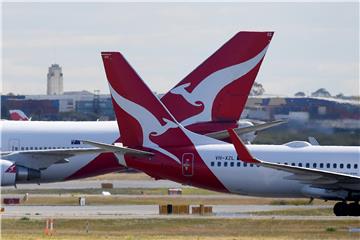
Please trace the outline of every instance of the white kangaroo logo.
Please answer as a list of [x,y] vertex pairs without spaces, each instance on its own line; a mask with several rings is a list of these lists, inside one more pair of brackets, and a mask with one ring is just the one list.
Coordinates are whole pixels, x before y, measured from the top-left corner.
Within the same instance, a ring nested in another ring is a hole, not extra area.
[[120,95],[114,90],[110,84],[109,85],[110,91],[113,98],[120,108],[121,108],[126,112],[137,120],[142,128],[143,136],[143,146],[154,149],[166,155],[174,160],[180,164],[180,160],[176,156],[169,152],[150,140],[150,135],[157,136],[161,135],[171,128],[176,128],[179,126],[170,120],[163,118],[166,124],[162,126],[156,117],[150,112],[145,108],[125,98]]
[[191,83],[186,83],[175,88],[170,91],[173,94],[177,94],[183,96],[185,100],[194,106],[199,106],[204,105],[203,111],[197,114],[182,121],[180,125],[186,126],[198,122],[207,121],[211,121],[211,113],[213,104],[216,96],[224,87],[243,76],[252,70],[261,60],[264,56],[269,46],[266,46],[260,53],[251,59],[241,63],[231,66],[225,68],[217,71],[211,74],[204,79],[194,88],[192,92],[187,91],[185,88],[191,85]]

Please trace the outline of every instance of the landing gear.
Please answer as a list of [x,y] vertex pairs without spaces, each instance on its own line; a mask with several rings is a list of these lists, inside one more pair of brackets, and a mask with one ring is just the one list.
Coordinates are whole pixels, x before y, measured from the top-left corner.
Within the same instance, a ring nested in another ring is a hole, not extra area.
[[351,216],[360,216],[360,206],[358,201],[357,203],[355,202],[351,203],[348,206],[349,210],[348,211],[348,215]]
[[347,216],[348,214],[348,204],[347,206],[346,202],[339,202],[334,205],[333,211],[336,216]]
[[359,202],[355,202],[348,204],[345,202],[339,202],[334,205],[333,211],[336,216],[360,216],[360,207]]

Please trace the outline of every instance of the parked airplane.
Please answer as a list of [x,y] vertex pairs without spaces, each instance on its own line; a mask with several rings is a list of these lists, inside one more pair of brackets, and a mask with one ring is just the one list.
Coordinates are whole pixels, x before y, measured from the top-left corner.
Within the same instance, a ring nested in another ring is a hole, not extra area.
[[[249,145],[245,147],[233,130],[229,130],[229,134],[234,145],[192,132],[181,125],[134,72],[125,72],[118,66],[119,62],[127,62],[120,53],[112,52],[103,52],[102,56],[121,136],[122,144],[134,150],[143,151],[149,155],[134,156],[122,155],[118,157],[122,165],[140,170],[157,179],[167,179],[184,184],[221,192],[267,197],[301,197],[318,198],[326,200],[340,200],[334,207],[334,214],[339,215],[354,215],[359,216],[360,184],[359,169],[360,147],[332,146],[313,146],[306,142],[297,141],[282,145]],[[104,150],[116,150],[116,146],[89,141],[84,142]],[[345,202],[352,201],[351,205]]]
[[30,118],[28,118],[24,112],[20,110],[16,109],[14,110],[9,110],[10,116],[10,120],[21,121],[28,121],[32,119]]
[[[215,138],[227,138],[229,134],[225,130],[229,127],[238,127],[237,132],[243,136],[245,141],[250,141],[255,137],[254,132],[278,123],[269,123],[253,126],[251,122],[238,120],[263,59],[273,34],[269,32],[239,32],[167,94],[163,97],[165,105],[177,114],[179,121],[188,121],[183,123],[194,131],[204,134],[211,134]],[[125,169],[119,163],[118,159],[111,153],[104,153],[92,148],[77,149],[84,146],[76,139],[92,139],[97,141],[109,143],[119,142],[120,138],[116,122],[54,122],[32,121],[23,122],[11,121],[2,121],[1,166],[1,186],[22,183],[62,181],[88,177]],[[119,69],[128,72],[133,72],[132,68],[125,63],[119,62]],[[206,114],[198,110],[205,109]],[[238,106],[233,107],[235,100]],[[223,113],[224,117],[219,116]],[[223,92],[229,93],[229,96]]]

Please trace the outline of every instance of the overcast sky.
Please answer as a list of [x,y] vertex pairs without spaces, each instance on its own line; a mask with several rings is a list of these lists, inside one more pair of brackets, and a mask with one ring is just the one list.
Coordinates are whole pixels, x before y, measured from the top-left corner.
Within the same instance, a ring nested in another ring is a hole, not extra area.
[[109,93],[100,54],[101,51],[121,51],[152,90],[161,93],[166,92],[240,30],[276,31],[256,81],[263,84],[267,94],[293,95],[296,91],[303,91],[308,94],[323,86],[334,95],[341,92],[347,95],[359,95],[359,2],[353,3],[2,3],[2,93],[12,92],[18,94],[46,94],[46,76],[49,65],[56,62],[62,66],[64,75],[64,91],[100,89],[101,93]]

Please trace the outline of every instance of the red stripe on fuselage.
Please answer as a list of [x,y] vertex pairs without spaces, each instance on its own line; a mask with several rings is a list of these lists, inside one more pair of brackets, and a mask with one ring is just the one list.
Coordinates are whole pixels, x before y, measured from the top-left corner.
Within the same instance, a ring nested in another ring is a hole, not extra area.
[[84,178],[91,177],[95,176],[123,170],[127,168],[119,164],[117,159],[115,155],[111,153],[102,153],[92,160],[86,165],[80,169],[70,176],[65,179],[67,180],[71,180]]
[[[146,173],[151,176],[155,178],[167,179],[173,181],[186,185],[188,185],[220,192],[229,193],[228,189],[223,185],[220,181],[210,170],[203,161],[193,146],[187,147],[175,147],[170,151],[178,156],[182,153],[189,153],[194,155],[193,176],[185,176],[183,173],[183,166],[167,156],[166,156],[161,153],[156,153],[151,159],[147,158],[139,158],[128,156],[125,157],[127,163],[129,167],[137,169]],[[168,147],[167,150],[171,150]],[[182,160],[180,157],[180,161]]]

